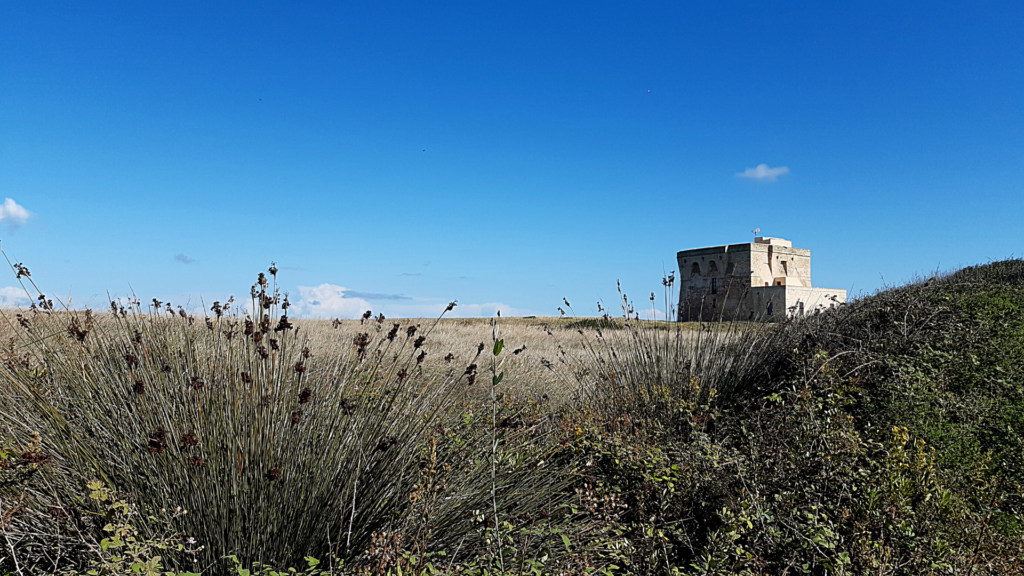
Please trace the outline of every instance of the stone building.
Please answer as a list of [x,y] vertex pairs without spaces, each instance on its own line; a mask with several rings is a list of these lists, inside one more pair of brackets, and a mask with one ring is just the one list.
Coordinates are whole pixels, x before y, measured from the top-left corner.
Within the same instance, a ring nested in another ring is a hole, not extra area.
[[678,321],[780,319],[788,316],[806,314],[846,302],[846,290],[811,287],[811,250],[793,247],[791,242],[779,238],[756,237],[754,242],[679,251],[677,255],[680,290]]

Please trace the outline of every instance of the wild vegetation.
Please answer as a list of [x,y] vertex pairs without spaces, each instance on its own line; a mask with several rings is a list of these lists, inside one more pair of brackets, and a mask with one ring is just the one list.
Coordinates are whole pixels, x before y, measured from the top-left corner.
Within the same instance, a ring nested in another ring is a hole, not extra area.
[[681,325],[642,321],[623,295],[621,318],[576,318],[548,319],[397,321],[369,314],[357,321],[294,321],[275,287],[276,269],[258,277],[243,308],[233,301],[192,312],[161,302],[116,302],[104,313],[62,309],[36,290],[26,267],[14,263],[14,274],[37,294],[32,310],[4,311],[10,339],[2,366],[0,421],[0,573],[419,574],[825,574],[1024,574],[1024,261],[1008,259],[883,291],[824,313],[775,324]]

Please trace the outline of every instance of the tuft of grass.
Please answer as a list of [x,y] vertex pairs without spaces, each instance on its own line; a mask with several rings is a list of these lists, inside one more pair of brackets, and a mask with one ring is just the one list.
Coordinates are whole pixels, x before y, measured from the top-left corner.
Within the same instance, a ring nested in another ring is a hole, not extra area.
[[[144,308],[140,301],[112,302],[109,316],[39,305],[13,319],[23,344],[13,345],[0,373],[8,401],[0,410],[12,444],[34,447],[41,456],[35,483],[21,494],[56,517],[72,515],[77,494],[88,479],[99,479],[149,514],[165,509],[184,509],[176,524],[184,536],[201,542],[200,564],[214,564],[230,554],[248,561],[292,563],[310,554],[351,558],[371,548],[375,539],[413,531],[434,546],[455,546],[463,536],[453,526],[470,522],[472,510],[500,497],[502,514],[521,514],[551,495],[552,474],[506,465],[488,475],[474,453],[501,444],[470,433],[449,437],[453,420],[457,422],[469,373],[423,371],[417,358],[436,323],[425,329],[372,318],[355,338],[314,345],[287,316],[288,300],[279,296],[273,281],[261,273],[253,287],[247,312],[232,303],[214,302],[209,315],[199,318],[156,302]],[[47,516],[18,515],[8,533],[31,544],[34,534],[57,530]],[[86,518],[78,526],[87,532],[98,528]],[[166,562],[182,561],[169,551]]]

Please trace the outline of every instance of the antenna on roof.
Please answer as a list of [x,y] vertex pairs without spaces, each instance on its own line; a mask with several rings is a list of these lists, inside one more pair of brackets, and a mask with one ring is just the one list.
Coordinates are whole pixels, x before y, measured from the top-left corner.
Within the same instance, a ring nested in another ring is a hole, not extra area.
[[755,228],[755,229],[751,231],[756,239],[756,238],[761,231],[761,229],[759,228]]

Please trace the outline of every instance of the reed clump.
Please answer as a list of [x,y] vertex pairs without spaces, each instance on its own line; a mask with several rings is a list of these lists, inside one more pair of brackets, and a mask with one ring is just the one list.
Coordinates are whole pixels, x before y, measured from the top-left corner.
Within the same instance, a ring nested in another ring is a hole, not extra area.
[[[276,267],[252,284],[249,306],[241,311],[235,301],[215,302],[201,318],[165,302],[113,301],[108,314],[58,309],[42,295],[31,310],[16,314],[16,331],[2,369],[4,435],[13,450],[27,446],[20,470],[32,482],[5,481],[7,502],[16,494],[37,513],[5,517],[5,534],[26,550],[63,546],[65,560],[74,563],[89,555],[89,534],[99,543],[103,521],[79,512],[86,483],[98,480],[146,514],[178,509],[172,528],[186,540],[199,543],[186,550],[165,550],[164,565],[191,570],[218,565],[228,555],[248,561],[290,563],[312,554],[348,559],[412,531],[422,546],[454,546],[465,539],[453,526],[472,523],[472,511],[501,496],[501,515],[522,514],[551,503],[551,475],[511,463],[492,469],[486,456],[495,444],[481,431],[458,424],[474,420],[464,393],[474,370],[422,371],[423,347],[434,328],[367,318],[355,338],[311,341],[288,315],[289,301],[276,290]],[[499,447],[513,441],[522,456],[545,432],[535,425],[529,436],[513,429],[501,434]],[[34,288],[28,269],[18,264],[14,270]],[[157,530],[142,521],[141,536],[154,536]]]

